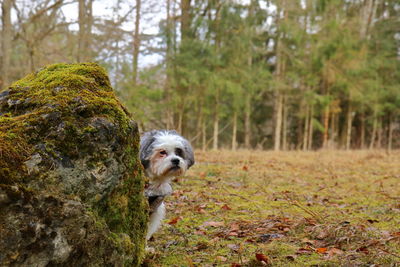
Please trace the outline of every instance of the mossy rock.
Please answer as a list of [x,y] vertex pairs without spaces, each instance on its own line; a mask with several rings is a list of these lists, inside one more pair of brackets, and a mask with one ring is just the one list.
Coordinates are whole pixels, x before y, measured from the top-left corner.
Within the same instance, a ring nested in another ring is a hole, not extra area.
[[103,68],[93,63],[81,64],[57,64],[48,66],[16,82],[0,94],[0,265],[32,266],[63,265],[68,266],[139,265],[143,257],[147,219],[147,204],[143,196],[144,182],[142,168],[138,159],[139,139],[137,124],[131,120],[128,112],[115,97],[108,78]]

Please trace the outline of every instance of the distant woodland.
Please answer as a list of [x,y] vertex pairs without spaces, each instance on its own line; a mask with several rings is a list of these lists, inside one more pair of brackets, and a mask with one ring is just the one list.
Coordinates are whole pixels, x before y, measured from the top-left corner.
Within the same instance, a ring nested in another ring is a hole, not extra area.
[[[161,128],[175,129],[187,137],[197,149],[265,149],[282,150],[351,149],[400,148],[400,2],[396,0],[148,0],[17,0],[1,0],[1,19],[0,86],[4,89],[12,82],[45,65],[58,62],[98,62],[108,70],[113,86],[119,97],[130,110],[142,130]],[[156,29],[153,33],[144,32],[144,26],[152,24]],[[96,6],[107,6],[109,15],[104,15]],[[76,10],[76,14],[67,14],[71,10]]]

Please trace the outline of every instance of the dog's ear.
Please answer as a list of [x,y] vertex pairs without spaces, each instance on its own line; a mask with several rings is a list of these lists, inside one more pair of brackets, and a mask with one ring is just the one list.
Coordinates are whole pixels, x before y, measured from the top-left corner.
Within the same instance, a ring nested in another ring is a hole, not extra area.
[[153,144],[156,139],[154,136],[156,135],[157,131],[153,130],[154,131],[147,132],[141,137],[140,146],[140,150],[139,154],[140,160],[144,168],[146,169],[149,167],[149,163],[150,163],[148,159],[149,157],[152,153],[153,148]]
[[185,158],[188,162],[188,168],[189,168],[194,165],[195,162],[193,149],[189,142],[185,139],[184,138],[184,142]]

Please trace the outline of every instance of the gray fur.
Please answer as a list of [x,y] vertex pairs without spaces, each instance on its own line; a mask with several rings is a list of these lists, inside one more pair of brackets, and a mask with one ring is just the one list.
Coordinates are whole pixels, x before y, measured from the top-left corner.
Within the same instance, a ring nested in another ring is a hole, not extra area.
[[140,147],[140,158],[141,162],[146,170],[149,166],[149,158],[153,151],[153,145],[156,140],[158,135],[166,134],[179,136],[182,140],[184,147],[184,158],[188,163],[188,168],[194,165],[195,162],[193,149],[189,141],[184,138],[180,135],[174,130],[153,130],[143,134],[141,138]]

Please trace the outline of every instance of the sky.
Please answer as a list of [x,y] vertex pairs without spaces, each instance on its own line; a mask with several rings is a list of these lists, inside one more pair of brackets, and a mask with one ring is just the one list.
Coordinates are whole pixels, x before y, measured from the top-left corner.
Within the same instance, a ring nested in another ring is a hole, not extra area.
[[[105,19],[113,19],[117,20],[118,16],[122,16],[126,14],[131,10],[130,15],[128,15],[128,19],[122,25],[122,29],[134,33],[135,9],[132,9],[137,2],[134,0],[93,0],[93,16]],[[166,17],[166,0],[142,0],[141,16],[140,33],[146,35],[156,35],[159,31],[159,22]],[[69,26],[71,30],[79,31],[78,20],[78,1],[66,0],[68,4],[64,5],[61,9],[67,21],[73,23]],[[142,67],[150,66],[156,64],[162,60],[162,55],[156,53],[148,54],[140,53],[139,66]],[[30,6],[34,7],[37,2],[33,0],[16,0],[18,6],[22,6],[27,5],[29,7],[24,12],[28,12]],[[160,40],[154,38],[151,45],[157,47]],[[248,4],[251,0],[230,0],[233,1],[240,2],[243,4]],[[12,14],[12,20],[15,21],[17,20],[15,9]],[[267,8],[265,1],[259,1],[263,8]],[[175,3],[176,7],[179,11],[179,1],[171,1]],[[118,9],[116,9],[117,3],[120,3]]]
[[[159,4],[161,1],[154,0],[142,1],[140,32],[146,35],[155,35],[159,32],[158,24],[161,19],[166,16],[164,11],[165,7]],[[95,0],[93,3],[93,15],[97,17],[117,19],[118,16],[122,16],[129,12],[136,3],[134,0],[129,1],[109,0]],[[78,18],[78,3],[75,2],[62,7],[62,10],[68,22],[77,22]],[[158,54],[147,54],[145,55],[142,53],[139,58],[139,63],[140,67],[144,67],[156,64],[162,59],[162,56]],[[122,24],[122,29],[126,31],[130,31],[133,33],[135,26],[134,27],[135,17],[135,10],[133,10],[129,16],[126,22]],[[70,29],[78,31],[79,27],[77,23],[71,24]],[[117,6],[117,2],[121,2],[118,11],[113,8]]]

